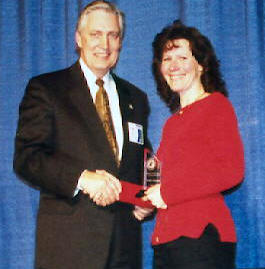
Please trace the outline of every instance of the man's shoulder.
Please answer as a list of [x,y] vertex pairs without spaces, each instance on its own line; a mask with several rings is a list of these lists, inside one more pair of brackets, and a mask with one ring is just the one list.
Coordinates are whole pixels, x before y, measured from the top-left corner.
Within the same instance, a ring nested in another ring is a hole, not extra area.
[[50,72],[40,74],[31,78],[30,81],[38,81],[42,83],[54,83],[57,81],[65,81],[68,77],[69,79],[69,75],[71,72],[71,70],[76,69],[76,64],[73,65],[69,67],[57,70]]

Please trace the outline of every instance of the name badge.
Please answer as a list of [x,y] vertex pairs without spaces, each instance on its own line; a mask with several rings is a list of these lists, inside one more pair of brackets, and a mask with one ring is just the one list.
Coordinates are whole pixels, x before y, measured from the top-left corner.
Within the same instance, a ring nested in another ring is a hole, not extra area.
[[129,141],[135,143],[143,145],[144,143],[143,127],[142,125],[130,122],[128,122],[129,136]]

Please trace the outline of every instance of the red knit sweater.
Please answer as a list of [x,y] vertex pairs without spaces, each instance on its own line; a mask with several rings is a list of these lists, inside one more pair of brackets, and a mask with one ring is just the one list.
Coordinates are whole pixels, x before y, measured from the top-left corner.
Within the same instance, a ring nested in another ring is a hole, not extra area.
[[[163,129],[162,139],[157,154],[162,163],[162,172],[161,195],[168,207],[166,210],[159,209],[157,214],[156,223],[152,238],[153,245],[169,242],[183,236],[198,238],[202,233],[207,224],[212,223],[218,229],[221,241],[236,242],[236,237],[234,225],[230,212],[221,193],[240,183],[243,179],[244,171],[244,162],[243,147],[239,133],[236,117],[232,106],[228,99],[218,92],[213,94],[186,107],[168,119]],[[128,197],[126,193],[128,189],[125,185],[122,199]],[[133,203],[137,203],[137,199],[134,199]]]

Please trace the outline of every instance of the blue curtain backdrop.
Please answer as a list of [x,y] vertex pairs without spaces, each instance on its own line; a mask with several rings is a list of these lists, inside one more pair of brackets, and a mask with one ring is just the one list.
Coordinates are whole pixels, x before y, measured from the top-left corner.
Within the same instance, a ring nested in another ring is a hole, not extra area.
[[[113,1],[125,12],[127,25],[123,48],[116,72],[141,88],[148,94],[151,107],[149,130],[150,137],[155,149],[158,145],[164,120],[169,116],[168,111],[155,93],[155,86],[151,71],[151,61],[152,55],[151,44],[155,34],[167,24],[180,17],[187,24],[198,28],[211,39],[215,47],[230,94],[230,98],[236,110],[245,148],[246,166],[245,182],[238,191],[226,197],[236,223],[238,238],[238,249],[237,262],[238,268],[254,268],[265,267],[265,206],[264,202],[265,184],[265,87],[264,60],[265,44],[264,40],[265,14],[264,0],[121,0]],[[39,193],[17,179],[12,169],[13,145],[18,116],[18,106],[28,79],[34,75],[66,67],[76,60],[74,37],[75,24],[79,11],[89,1],[81,0],[0,0],[0,172],[0,269],[32,269],[34,260],[34,244],[35,225]],[[144,223],[144,268],[151,268],[152,250],[149,243],[153,222]]]

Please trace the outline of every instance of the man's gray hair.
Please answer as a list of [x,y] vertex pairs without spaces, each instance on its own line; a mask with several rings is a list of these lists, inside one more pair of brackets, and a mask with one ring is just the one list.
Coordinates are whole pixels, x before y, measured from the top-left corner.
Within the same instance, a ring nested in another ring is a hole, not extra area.
[[76,28],[76,31],[80,33],[85,23],[87,15],[91,12],[97,10],[104,10],[104,11],[112,13],[118,16],[120,32],[121,39],[124,35],[125,23],[124,13],[117,8],[114,4],[104,0],[97,0],[90,3],[84,8],[79,16]]

